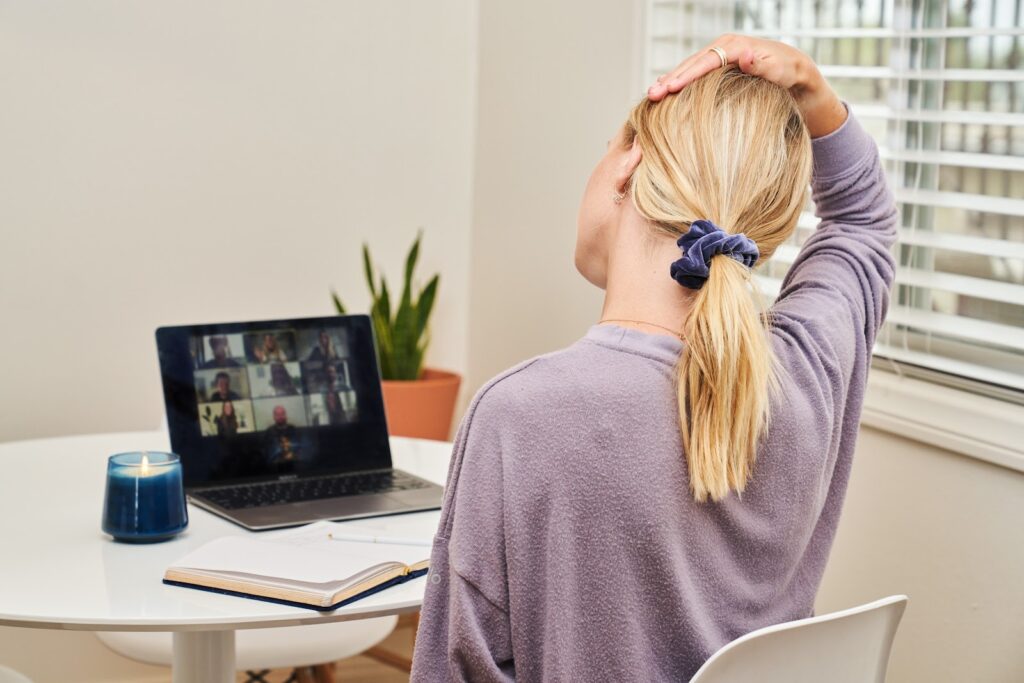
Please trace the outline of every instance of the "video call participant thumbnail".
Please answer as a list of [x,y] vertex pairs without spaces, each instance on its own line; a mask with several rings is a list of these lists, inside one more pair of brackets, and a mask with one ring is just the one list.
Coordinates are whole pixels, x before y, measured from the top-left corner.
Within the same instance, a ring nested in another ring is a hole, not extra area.
[[240,394],[231,389],[231,379],[229,374],[225,372],[219,372],[215,377],[214,385],[215,389],[209,396],[210,401],[228,401],[237,400],[241,398]]
[[247,374],[244,368],[226,368],[218,370],[197,370],[194,374],[194,380],[199,403],[219,403],[249,398],[249,386]]
[[344,424],[348,421],[345,409],[337,393],[331,392],[324,395],[325,411],[330,425]]
[[262,398],[257,398],[252,401],[256,432],[263,432],[271,427],[280,424],[274,410],[279,407],[284,408],[288,423],[300,428],[309,427],[310,423],[307,416],[305,396],[297,395],[297,396]]
[[251,404],[249,400],[233,401],[229,400],[223,402],[203,404],[199,406],[199,417],[202,436],[230,437],[240,433],[253,432],[255,427]]
[[239,420],[232,401],[226,401],[222,403],[221,414],[214,418],[217,430],[219,436],[232,436],[238,433],[239,427]]
[[353,423],[357,419],[356,400],[356,393],[352,390],[346,390],[341,392],[329,392],[322,394],[308,396],[308,411],[311,424],[315,426],[333,426]]
[[298,438],[298,429],[288,421],[288,415],[285,407],[278,405],[273,408],[273,424],[264,432],[265,450],[268,464],[272,465],[280,470],[299,461],[302,451]]
[[294,334],[290,332],[265,332],[245,335],[245,342],[247,357],[250,362],[262,364],[277,362],[284,362],[296,360],[294,351],[295,349]]
[[241,367],[241,363],[231,356],[231,351],[229,339],[226,335],[215,335],[207,338],[206,342],[210,350],[211,357],[200,366],[204,369],[215,368],[234,368]]
[[280,396],[297,395],[299,392],[295,385],[293,378],[286,367],[284,363],[275,363],[270,366],[271,372],[270,380],[276,396]]
[[317,332],[314,345],[308,352],[306,360],[312,362],[325,362],[337,360],[348,355],[347,348],[344,342],[339,340],[338,337],[342,336],[343,330],[332,330],[322,329]]
[[250,386],[254,398],[294,396],[301,393],[299,388],[302,384],[300,364],[296,362],[260,364],[250,365],[248,369]]
[[302,362],[302,374],[305,381],[305,391],[309,394],[316,394],[343,391],[351,387],[347,361],[339,361],[326,363],[311,361]]

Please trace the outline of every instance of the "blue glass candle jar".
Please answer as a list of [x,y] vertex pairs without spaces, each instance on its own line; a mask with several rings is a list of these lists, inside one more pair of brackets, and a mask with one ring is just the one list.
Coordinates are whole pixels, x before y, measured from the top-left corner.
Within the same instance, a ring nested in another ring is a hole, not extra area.
[[144,452],[140,453],[123,453],[110,456],[108,463],[102,529],[119,541],[137,543],[159,542],[171,538],[184,530],[188,522],[180,459],[173,453]]

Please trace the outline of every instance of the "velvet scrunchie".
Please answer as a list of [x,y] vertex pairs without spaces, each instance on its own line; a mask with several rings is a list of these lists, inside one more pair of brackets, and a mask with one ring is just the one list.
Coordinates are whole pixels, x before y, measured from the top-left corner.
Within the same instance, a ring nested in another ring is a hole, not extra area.
[[697,290],[702,288],[709,275],[710,262],[713,256],[720,253],[735,259],[750,268],[756,263],[759,257],[759,250],[755,242],[745,235],[727,233],[709,220],[697,220],[692,222],[688,231],[677,239],[677,244],[684,252],[683,257],[671,264],[670,271],[671,277],[683,286]]

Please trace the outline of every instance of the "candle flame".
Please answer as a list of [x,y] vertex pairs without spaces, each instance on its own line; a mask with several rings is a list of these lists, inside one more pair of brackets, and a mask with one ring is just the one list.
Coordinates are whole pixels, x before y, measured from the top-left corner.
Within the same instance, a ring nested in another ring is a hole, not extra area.
[[148,454],[144,452],[142,456],[141,467],[141,475],[148,475],[149,465]]

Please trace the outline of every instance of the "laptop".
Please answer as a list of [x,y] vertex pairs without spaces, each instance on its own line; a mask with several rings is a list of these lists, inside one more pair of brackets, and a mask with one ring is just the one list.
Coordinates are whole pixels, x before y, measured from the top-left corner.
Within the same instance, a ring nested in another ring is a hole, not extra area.
[[341,520],[437,509],[441,506],[442,487],[392,467],[372,323],[366,314],[317,318],[162,327],[156,333],[171,447],[181,457],[186,495],[191,502],[252,531],[294,526],[320,520]]

